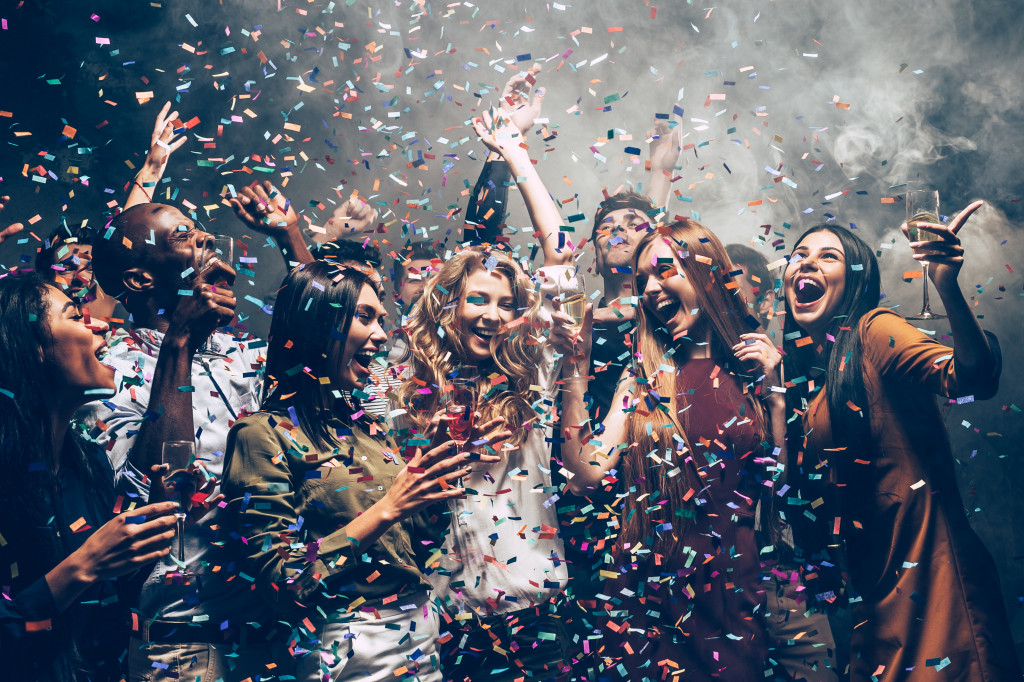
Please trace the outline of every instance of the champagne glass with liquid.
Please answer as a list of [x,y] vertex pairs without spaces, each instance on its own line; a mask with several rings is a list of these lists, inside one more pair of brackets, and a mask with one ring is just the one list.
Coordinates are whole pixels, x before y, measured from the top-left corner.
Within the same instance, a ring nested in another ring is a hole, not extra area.
[[[449,437],[458,445],[459,451],[463,451],[470,438],[475,422],[478,399],[478,391],[475,368],[463,367],[459,375],[452,380],[452,387],[445,404],[448,430]],[[459,526],[469,525],[461,512],[457,517]],[[464,487],[464,480],[460,477],[455,485],[460,488]]]
[[[573,318],[575,323],[567,329],[575,336],[580,333],[585,313],[586,301],[586,289],[584,275],[577,273],[574,277],[578,283],[579,292],[568,297],[562,302],[561,306],[563,311]],[[573,362],[573,377],[575,378],[580,376],[577,363]],[[573,344],[575,350],[575,338]]]
[[[178,502],[181,508],[174,513],[176,520],[177,554],[176,558],[179,564],[186,565],[185,556],[184,529],[188,510],[191,506],[191,500],[197,489],[196,481],[191,469],[195,461],[195,441],[165,441],[162,445],[162,463],[168,465],[169,470],[164,476],[164,484],[169,500]],[[181,573],[185,575],[190,574],[186,567]]]
[[[907,192],[906,199],[906,219],[910,242],[938,240],[939,236],[924,229],[919,229],[920,223],[939,223],[939,196],[937,190],[912,190]],[[929,293],[929,265],[928,261],[923,261],[923,301],[922,310],[919,315],[907,316],[908,320],[922,320],[941,319],[947,317],[942,314],[933,313],[930,308]]]
[[446,414],[448,422],[448,433],[462,451],[468,441],[474,425],[477,406],[478,391],[475,377],[469,376],[467,372],[452,380],[452,387],[446,403]]

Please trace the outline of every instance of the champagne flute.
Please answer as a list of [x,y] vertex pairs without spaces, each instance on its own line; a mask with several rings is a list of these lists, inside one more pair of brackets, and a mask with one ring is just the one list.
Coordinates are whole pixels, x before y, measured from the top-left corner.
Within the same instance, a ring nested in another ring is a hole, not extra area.
[[[178,502],[181,508],[173,513],[177,521],[176,529],[177,545],[177,562],[182,565],[186,565],[185,556],[184,529],[188,510],[191,506],[191,498],[195,494],[197,486],[191,469],[195,461],[195,441],[165,441],[162,445],[162,463],[168,465],[169,470],[164,476],[164,485],[170,500]],[[186,576],[191,573],[186,567],[181,573]]]
[[[939,196],[937,190],[912,190],[907,192],[906,199],[906,219],[910,241],[930,241],[938,239],[938,235],[924,229],[919,229],[920,223],[939,223]],[[922,310],[919,315],[907,316],[908,320],[920,320],[941,319],[947,317],[942,314],[933,313],[930,308],[928,279],[929,265],[928,261],[923,261],[923,303]]]
[[[232,237],[221,235],[215,235],[212,239],[207,241],[203,248],[201,255],[201,272],[205,273],[215,262],[219,261],[231,268],[234,261],[234,241]],[[218,282],[210,282],[215,284]]]
[[446,402],[446,414],[448,421],[448,433],[461,450],[465,447],[470,437],[475,421],[478,393],[475,377],[460,375],[452,380],[452,387]]
[[[574,294],[565,299],[561,304],[562,310],[572,317],[575,323],[567,328],[574,336],[573,343],[575,355],[576,338],[579,334],[581,330],[586,306],[586,293],[585,279],[582,274],[577,273],[575,276],[579,289],[579,293]],[[574,360],[573,365],[573,378],[581,377],[578,370],[578,365]]]
[[[445,405],[448,429],[448,433],[452,440],[456,442],[460,452],[464,449],[471,436],[475,421],[478,399],[478,391],[475,368],[464,367],[452,381],[452,387],[447,396]],[[467,526],[468,522],[461,513],[457,517],[459,526]],[[464,481],[460,476],[455,485],[460,488],[465,487]]]

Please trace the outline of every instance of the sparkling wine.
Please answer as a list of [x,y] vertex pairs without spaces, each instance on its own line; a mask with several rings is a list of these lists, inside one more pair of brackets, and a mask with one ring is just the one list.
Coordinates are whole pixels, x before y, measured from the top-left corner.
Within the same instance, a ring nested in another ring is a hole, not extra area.
[[910,241],[931,241],[939,239],[939,236],[929,231],[919,228],[919,223],[940,223],[936,215],[923,212],[913,216],[907,223]]
[[452,404],[447,407],[448,427],[448,431],[452,439],[461,446],[465,445],[469,438],[474,424],[474,411],[471,406]]
[[562,303],[562,309],[576,321],[575,328],[578,329],[582,324],[585,311],[586,301],[586,297],[582,292],[565,299]]

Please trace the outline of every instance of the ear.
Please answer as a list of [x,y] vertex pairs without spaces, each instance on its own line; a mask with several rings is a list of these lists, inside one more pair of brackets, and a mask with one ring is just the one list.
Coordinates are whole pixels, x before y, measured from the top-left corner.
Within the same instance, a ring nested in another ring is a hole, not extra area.
[[135,294],[144,293],[153,289],[155,281],[154,277],[147,269],[140,267],[134,267],[123,272],[122,279],[126,291]]

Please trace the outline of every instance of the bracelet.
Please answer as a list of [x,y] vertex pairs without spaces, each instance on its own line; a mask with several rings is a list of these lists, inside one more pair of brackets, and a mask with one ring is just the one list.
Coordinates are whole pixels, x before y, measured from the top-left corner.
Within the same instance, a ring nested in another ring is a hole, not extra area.
[[133,184],[141,190],[150,202],[152,202],[152,196],[146,190],[144,186],[137,181],[137,179],[133,179]]

